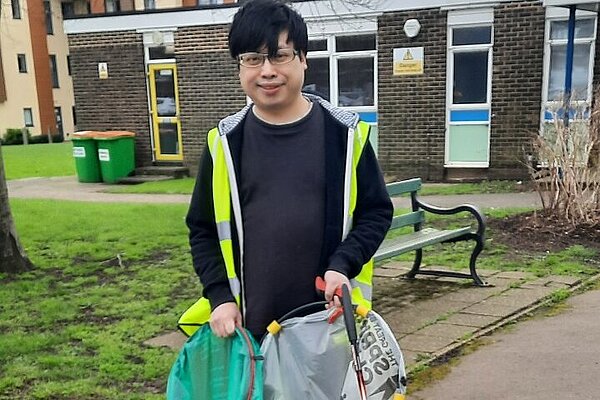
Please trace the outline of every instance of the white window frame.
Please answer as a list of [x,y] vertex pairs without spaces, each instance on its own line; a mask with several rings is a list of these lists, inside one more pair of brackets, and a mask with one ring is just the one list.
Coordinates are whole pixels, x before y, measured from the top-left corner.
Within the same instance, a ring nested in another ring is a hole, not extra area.
[[[450,11],[448,15],[447,30],[447,62],[446,85],[446,118],[445,141],[445,155],[444,168],[489,168],[491,136],[492,100],[492,88],[493,66],[494,28],[493,9],[478,9],[463,11]],[[451,122],[451,112],[457,110],[467,110],[475,108],[488,108],[488,146],[487,150],[488,158],[487,162],[462,162],[450,161],[450,126],[455,125],[480,125],[486,121],[469,121]],[[454,78],[454,54],[459,53],[472,52],[486,50],[488,54],[488,68],[486,102],[482,103],[453,104]],[[490,42],[485,44],[461,45],[452,45],[453,30],[457,28],[476,28],[479,27],[490,27]]]
[[325,58],[329,58],[329,80],[330,100],[331,104],[338,106],[339,100],[338,64],[338,60],[342,59],[365,58],[371,57],[373,60],[373,98],[374,104],[371,106],[339,106],[341,108],[348,109],[357,112],[376,112],[378,101],[378,77],[377,54],[377,47],[373,50],[365,50],[346,52],[336,52],[336,38],[347,36],[353,36],[374,35],[377,39],[377,32],[369,31],[362,31],[352,34],[345,33],[343,34],[323,35],[319,36],[311,36],[308,40],[326,40],[327,44],[327,50],[317,51],[309,51],[307,57],[309,63],[310,59]]
[[[550,39],[551,29],[552,22],[568,21],[568,17],[560,16],[552,16],[546,18],[545,27],[544,43],[543,72],[542,100],[540,118],[540,132],[543,133],[545,124],[553,121],[545,119],[545,111],[548,109],[556,109],[562,105],[562,99],[556,100],[552,100],[548,98],[549,92],[549,85],[551,62],[551,50],[553,45],[567,45],[567,39]],[[574,44],[590,44],[590,49],[588,71],[588,79],[587,96],[586,100],[571,101],[578,106],[591,105],[593,93],[593,82],[595,51],[595,45],[597,34],[597,16],[593,15],[576,15],[576,21],[580,21],[586,19],[591,19],[595,22],[593,24],[594,30],[593,37],[583,38],[574,38]]]
[[29,107],[25,107],[27,108],[23,108],[24,126],[29,128],[30,127],[34,127],[34,123],[33,108]]

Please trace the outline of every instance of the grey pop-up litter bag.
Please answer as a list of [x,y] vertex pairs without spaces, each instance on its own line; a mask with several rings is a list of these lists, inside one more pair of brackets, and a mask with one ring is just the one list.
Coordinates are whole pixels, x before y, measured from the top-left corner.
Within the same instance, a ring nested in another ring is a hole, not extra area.
[[[342,315],[330,324],[328,318],[332,311],[323,310],[304,317],[295,317],[280,322],[278,328],[264,338],[261,347],[261,352],[264,358],[264,400],[359,400],[359,393],[355,373],[352,365],[349,341]],[[375,400],[403,400],[406,388],[405,368],[401,350],[390,328],[380,316],[373,311],[369,311],[366,315],[356,317],[358,337],[363,374],[367,388],[368,398]]]

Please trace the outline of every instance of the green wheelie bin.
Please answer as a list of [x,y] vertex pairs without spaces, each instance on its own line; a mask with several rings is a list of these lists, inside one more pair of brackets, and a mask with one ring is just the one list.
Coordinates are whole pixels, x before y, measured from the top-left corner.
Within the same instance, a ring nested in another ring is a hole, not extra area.
[[105,183],[116,183],[122,178],[129,176],[134,173],[135,167],[135,133],[126,131],[108,131],[106,132],[99,132],[94,138],[97,144],[98,150],[98,156],[102,178]]
[[94,137],[98,132],[93,131],[74,132],[71,137],[73,145],[73,158],[74,156],[78,181],[83,183],[102,182],[101,172],[97,152],[97,145]]

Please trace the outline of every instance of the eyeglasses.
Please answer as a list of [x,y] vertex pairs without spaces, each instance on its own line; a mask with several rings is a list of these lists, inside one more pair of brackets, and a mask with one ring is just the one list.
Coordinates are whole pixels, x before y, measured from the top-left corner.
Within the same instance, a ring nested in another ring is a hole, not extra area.
[[298,51],[291,49],[279,49],[275,55],[271,56],[265,53],[251,52],[245,53],[238,56],[238,60],[240,65],[245,67],[254,68],[259,67],[263,65],[267,58],[271,64],[276,65],[281,65],[289,63],[299,54]]

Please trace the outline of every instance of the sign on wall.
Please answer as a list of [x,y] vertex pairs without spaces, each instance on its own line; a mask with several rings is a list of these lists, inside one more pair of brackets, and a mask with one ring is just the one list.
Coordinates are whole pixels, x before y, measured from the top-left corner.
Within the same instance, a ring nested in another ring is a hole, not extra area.
[[393,75],[418,75],[424,73],[424,51],[423,47],[414,47],[410,48],[399,48],[393,49]]
[[108,79],[108,70],[107,63],[103,62],[102,63],[98,63],[98,73],[99,79]]

